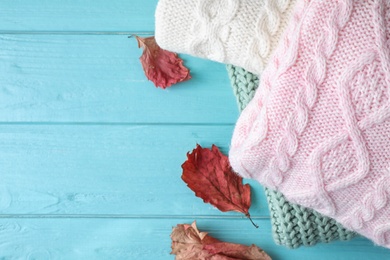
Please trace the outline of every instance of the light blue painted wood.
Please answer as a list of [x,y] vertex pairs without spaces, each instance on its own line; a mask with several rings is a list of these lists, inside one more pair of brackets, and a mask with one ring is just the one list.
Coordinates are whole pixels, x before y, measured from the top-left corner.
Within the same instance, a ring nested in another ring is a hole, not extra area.
[[0,0],[0,31],[5,31],[9,32],[16,31],[21,31],[29,33],[37,31],[56,31],[71,32],[94,31],[104,32],[119,31],[149,31],[154,30],[154,10],[158,0],[144,0],[140,1],[128,0],[91,0],[73,1],[51,0]]
[[[137,125],[131,126],[113,125],[0,125],[0,169],[1,173],[0,192],[0,214],[61,214],[81,214],[146,216],[215,215],[222,215],[219,211],[195,197],[193,192],[189,190],[181,179],[182,170],[181,165],[186,159],[186,153],[195,148],[196,142],[209,148],[213,142],[226,153],[233,126],[203,126]],[[269,215],[264,194],[257,183],[251,182],[254,189],[252,215],[265,217]],[[227,214],[241,218],[242,214]]]
[[237,108],[224,65],[183,55],[187,66],[191,69],[192,79],[166,90],[158,89],[144,75],[139,59],[142,52],[138,47],[135,39],[129,39],[125,36],[50,36],[38,35],[32,36],[10,35],[0,35],[0,122],[64,122],[167,123],[234,123],[238,116]]
[[[179,223],[191,223],[193,219],[140,219],[102,218],[98,219],[80,218],[60,218],[56,219],[50,218],[15,219],[3,218],[0,222],[0,256],[4,259],[142,259],[150,260],[155,259],[162,260],[175,258],[170,255],[170,238],[171,228]],[[349,242],[336,242],[329,244],[323,244],[310,248],[303,248],[291,250],[275,245],[272,240],[270,226],[266,220],[259,221],[261,228],[257,230],[245,220],[213,219],[204,219],[197,222],[199,230],[208,230],[210,235],[231,242],[240,243],[249,245],[253,243],[259,245],[275,259],[326,260],[330,259],[337,260],[352,259],[356,260],[379,259],[390,259],[390,251],[378,247],[373,249],[373,244],[362,237]]]

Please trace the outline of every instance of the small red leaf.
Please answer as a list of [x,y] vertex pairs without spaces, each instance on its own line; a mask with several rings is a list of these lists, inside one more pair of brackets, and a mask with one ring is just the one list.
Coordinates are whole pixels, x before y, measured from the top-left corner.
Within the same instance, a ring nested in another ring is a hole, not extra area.
[[210,236],[205,232],[201,232],[197,229],[196,222],[194,222],[190,225],[186,224],[180,224],[173,228],[171,235],[172,243],[171,247],[172,249],[171,253],[176,255],[175,260],[197,260],[201,259],[218,260],[236,260],[240,259],[245,260],[271,260],[271,258],[260,248],[254,245],[248,246],[237,244],[223,242]]
[[202,198],[204,202],[209,203],[216,207],[223,212],[230,211],[237,211],[249,216],[249,208],[251,204],[250,192],[250,188],[249,184],[242,185],[242,178],[234,172],[231,167],[227,156],[223,155],[220,151],[217,146],[213,145],[211,149],[203,148],[198,144],[192,153],[187,153],[187,161],[182,164],[183,173],[182,178],[189,188],[194,191],[196,196]]
[[160,48],[157,44],[154,36],[145,38],[140,37],[136,36],[138,43],[138,47],[143,49],[143,53],[140,58],[141,63],[143,67],[146,77],[154,83],[156,87],[160,87],[164,89],[174,84],[184,81],[189,80],[191,77],[189,71],[183,64],[183,60],[179,58],[177,54],[172,52],[167,51]]

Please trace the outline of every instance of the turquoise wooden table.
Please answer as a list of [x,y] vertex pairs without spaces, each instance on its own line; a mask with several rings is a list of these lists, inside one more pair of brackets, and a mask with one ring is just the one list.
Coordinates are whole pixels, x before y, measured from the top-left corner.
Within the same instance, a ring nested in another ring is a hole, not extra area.
[[134,39],[128,39],[129,34],[152,35],[154,28],[154,11],[157,0],[138,1],[120,0],[94,0],[72,1],[48,0],[0,0],[0,259],[173,259],[170,253],[170,234],[172,226],[197,220],[199,228],[222,240],[260,246],[276,259],[390,259],[390,251],[376,246],[364,238],[357,238],[349,242],[337,242],[292,250],[275,245],[271,237],[271,225],[263,189],[256,183],[250,182],[253,188],[253,204],[251,211],[254,220],[261,228],[255,229],[248,220],[235,213],[222,213],[195,197],[181,180],[181,165],[186,158],[186,152],[193,149],[197,143],[207,147],[214,143],[226,153],[238,111],[224,65],[186,56],[182,56],[194,75],[191,80],[166,90],[157,89],[145,78],[138,59],[141,53]]

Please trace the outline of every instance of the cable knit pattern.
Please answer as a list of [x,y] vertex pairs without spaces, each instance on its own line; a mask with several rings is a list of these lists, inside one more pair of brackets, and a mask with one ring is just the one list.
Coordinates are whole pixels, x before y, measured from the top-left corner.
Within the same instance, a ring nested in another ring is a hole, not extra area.
[[251,68],[259,68],[263,71],[265,64],[268,60],[271,52],[271,46],[274,46],[275,35],[278,33],[280,27],[281,21],[282,16],[286,13],[287,8],[289,7],[290,1],[288,0],[277,0],[275,1],[264,1],[264,7],[261,9],[256,22],[255,33],[255,37],[251,41],[248,49],[247,47],[247,54],[249,57],[253,56],[256,58],[248,59],[246,63],[246,67]]
[[375,186],[375,189],[370,190],[365,196],[362,201],[362,208],[356,208],[351,216],[347,216],[345,220],[346,223],[349,223],[350,226],[355,229],[359,229],[363,227],[367,221],[371,221],[375,216],[375,212],[385,207],[388,201],[390,194],[390,176],[379,178]]
[[[357,234],[346,229],[334,220],[324,216],[319,213],[303,207],[288,202],[282,194],[278,192],[269,189],[265,189],[267,199],[270,213],[274,241],[278,244],[283,245],[289,248],[297,248],[300,246],[312,246],[319,242],[326,243],[336,240],[349,240]],[[241,68],[230,65],[227,65],[228,75],[241,112],[253,97],[259,82],[259,78],[255,75]]]
[[212,60],[216,60],[225,61],[226,59],[224,44],[228,39],[230,32],[229,23],[235,18],[239,6],[239,2],[235,0],[199,0],[195,8],[194,13],[195,18],[190,30],[191,35],[188,48],[191,53],[197,53],[202,56]]
[[327,61],[332,54],[336,46],[339,31],[344,27],[351,13],[352,1],[341,1],[330,10],[331,16],[327,25],[328,29],[321,35],[315,45],[312,57],[308,57],[310,60],[303,75],[303,82],[295,100],[295,109],[287,119],[284,136],[278,142],[276,150],[276,154],[271,160],[270,168],[265,177],[271,181],[274,187],[281,184],[283,173],[287,171],[290,165],[290,157],[294,155],[298,147],[298,139],[307,126],[310,111],[313,107],[317,98],[317,88],[321,85],[325,78],[327,66]]
[[195,56],[242,67],[256,74],[260,74],[263,70],[291,18],[293,9],[297,0],[266,0],[262,1],[244,0],[159,0],[156,11],[156,30],[155,34],[157,42],[164,49],[176,52],[189,54]]
[[238,120],[234,133],[229,157],[234,170],[246,177],[253,177],[267,187],[278,189],[290,201],[315,210],[334,219],[349,228],[371,239],[376,243],[390,248],[390,202],[389,198],[390,160],[390,56],[389,48],[390,36],[389,2],[382,0],[345,0],[331,1],[313,0],[300,11],[297,5],[295,17],[300,17],[299,22],[287,29],[287,44],[280,44],[262,76],[260,86],[254,97]]
[[[262,78],[262,87],[256,93],[254,98],[256,101],[248,103],[248,108],[244,110],[240,117],[241,124],[236,126],[235,134],[235,138],[232,144],[232,148],[239,149],[250,150],[254,151],[256,144],[261,143],[266,137],[268,129],[268,124],[267,107],[262,105],[265,103],[267,97],[273,86],[274,79],[279,77],[286,72],[286,70],[294,64],[298,56],[298,46],[299,38],[295,41],[291,40],[299,34],[300,28],[302,23],[300,22],[304,14],[303,12],[308,3],[305,0],[296,5],[296,11],[291,20],[292,20],[288,29],[286,30],[292,32],[292,33],[285,35],[279,55],[275,57],[272,63],[270,63],[267,69],[269,73],[265,73]],[[241,164],[242,171],[239,173],[246,178],[254,178],[251,171],[247,170],[246,165]],[[274,189],[276,185],[272,185],[272,180],[269,186]],[[283,59],[284,63],[280,64],[280,59]],[[243,141],[248,145],[243,147]]]

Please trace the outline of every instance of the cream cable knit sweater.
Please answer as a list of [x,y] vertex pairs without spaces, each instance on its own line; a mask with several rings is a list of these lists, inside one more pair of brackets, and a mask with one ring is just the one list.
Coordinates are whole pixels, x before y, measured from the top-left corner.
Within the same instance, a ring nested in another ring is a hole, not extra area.
[[260,74],[263,70],[290,20],[296,0],[179,0],[159,0],[156,12],[156,30],[155,35],[157,42],[163,49],[209,59],[219,62],[236,65],[256,74]]

